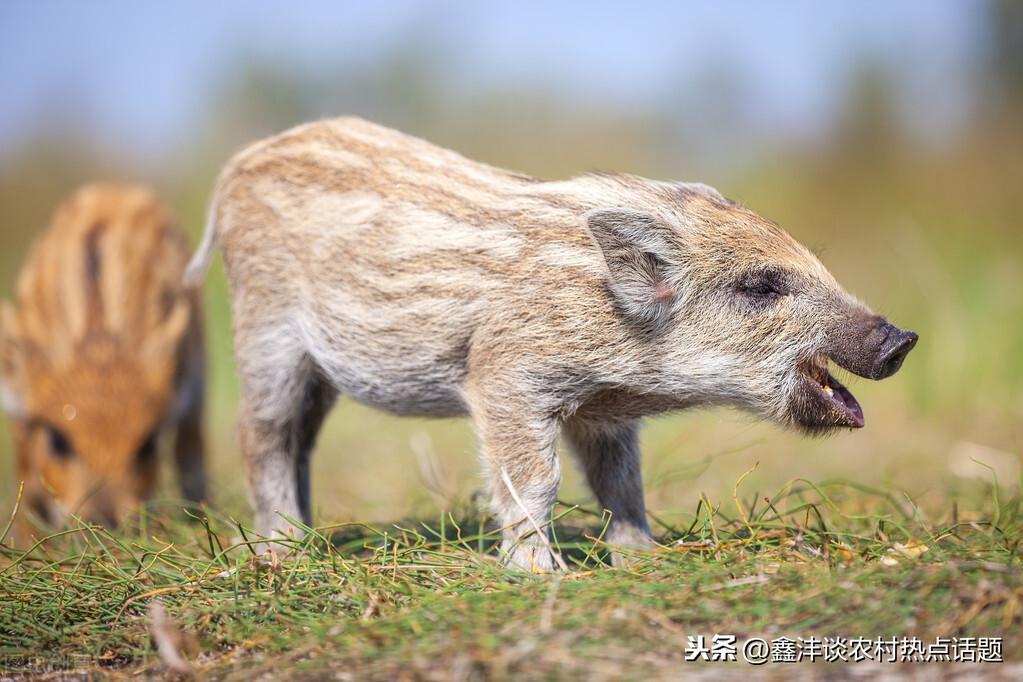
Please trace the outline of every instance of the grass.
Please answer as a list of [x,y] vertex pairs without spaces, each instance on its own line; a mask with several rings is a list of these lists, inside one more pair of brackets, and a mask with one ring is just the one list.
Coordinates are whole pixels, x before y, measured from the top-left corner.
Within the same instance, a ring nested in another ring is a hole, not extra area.
[[[921,637],[1003,637],[1003,656],[1018,662],[1023,656],[1023,578],[1020,547],[1023,519],[1020,499],[988,498],[986,515],[968,521],[952,508],[941,522],[925,522],[912,500],[893,491],[869,489],[845,481],[794,481],[773,497],[741,496],[739,480],[732,500],[712,501],[702,497],[684,525],[660,528],[662,547],[653,553],[629,553],[626,568],[610,568],[608,548],[599,538],[607,519],[591,509],[560,503],[553,524],[557,546],[570,570],[536,577],[502,568],[495,545],[500,532],[486,515],[468,504],[432,519],[388,524],[351,523],[312,529],[304,540],[286,542],[291,553],[257,556],[252,532],[222,513],[162,503],[152,506],[135,524],[115,532],[81,522],[24,550],[0,546],[0,654],[10,671],[64,669],[87,675],[130,677],[138,674],[176,676],[157,647],[162,641],[184,657],[192,673],[230,680],[287,669],[293,675],[388,679],[503,678],[645,679],[677,676],[695,663],[684,661],[688,636],[734,634],[741,644],[747,637]],[[720,672],[751,668],[741,662],[713,664]]]

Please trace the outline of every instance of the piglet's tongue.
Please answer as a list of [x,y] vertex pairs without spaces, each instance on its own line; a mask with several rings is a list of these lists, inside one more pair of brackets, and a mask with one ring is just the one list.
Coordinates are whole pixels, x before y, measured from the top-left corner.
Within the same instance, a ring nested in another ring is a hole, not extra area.
[[842,384],[829,373],[827,376],[827,383],[823,390],[835,407],[844,412],[853,426],[862,427],[864,423],[864,419],[861,406],[851,392]]

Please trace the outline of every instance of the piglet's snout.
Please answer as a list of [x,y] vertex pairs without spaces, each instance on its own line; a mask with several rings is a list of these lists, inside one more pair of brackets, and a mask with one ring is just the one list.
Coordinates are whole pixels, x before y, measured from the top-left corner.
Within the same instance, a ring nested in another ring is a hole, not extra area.
[[859,376],[874,380],[884,379],[898,371],[907,355],[916,344],[918,337],[916,333],[902,330],[893,325],[883,318],[875,315],[855,315],[853,321],[842,322],[831,336],[832,342],[825,351],[831,359],[843,368]]
[[878,330],[885,336],[869,377],[876,380],[889,377],[897,372],[908,354],[915,346],[918,340],[918,335],[914,332],[902,330],[885,321]]

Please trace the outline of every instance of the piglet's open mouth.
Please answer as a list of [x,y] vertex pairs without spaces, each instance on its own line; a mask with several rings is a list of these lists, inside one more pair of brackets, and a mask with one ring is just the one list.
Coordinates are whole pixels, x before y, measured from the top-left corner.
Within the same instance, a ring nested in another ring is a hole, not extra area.
[[810,425],[818,427],[841,426],[853,428],[860,428],[864,426],[864,418],[862,408],[851,392],[827,370],[826,360],[807,364],[801,367],[806,386],[807,399],[809,410],[813,415],[809,421],[816,422]]

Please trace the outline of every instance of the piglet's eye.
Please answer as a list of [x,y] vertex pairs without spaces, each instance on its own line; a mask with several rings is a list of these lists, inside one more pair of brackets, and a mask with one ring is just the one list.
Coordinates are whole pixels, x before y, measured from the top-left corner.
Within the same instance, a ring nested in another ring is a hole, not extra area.
[[60,430],[53,427],[47,427],[47,436],[50,452],[59,459],[67,460],[73,456],[73,449],[69,440]]
[[742,292],[750,296],[763,297],[776,297],[782,295],[773,285],[765,283],[759,283],[757,284],[747,285],[743,287]]
[[735,284],[735,290],[744,297],[760,301],[771,301],[786,295],[788,291],[783,274],[773,269],[748,274]]

